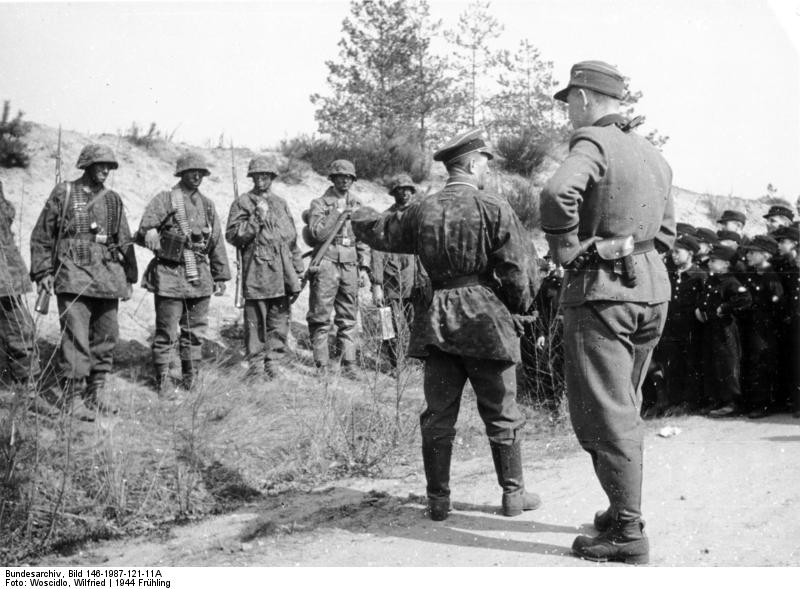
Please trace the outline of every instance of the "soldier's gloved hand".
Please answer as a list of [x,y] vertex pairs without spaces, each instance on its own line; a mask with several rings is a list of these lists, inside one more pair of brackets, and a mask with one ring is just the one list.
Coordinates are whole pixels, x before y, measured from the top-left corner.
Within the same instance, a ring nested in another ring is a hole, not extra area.
[[214,283],[214,296],[223,296],[226,290],[226,283],[223,281],[219,281]]
[[359,270],[359,288],[363,288],[369,284],[369,277],[368,272],[364,269],[363,268]]
[[144,237],[144,241],[147,248],[151,249],[153,251],[157,251],[161,249],[160,242],[159,234],[157,229],[151,227],[146,233]]
[[39,281],[38,286],[39,291],[45,290],[52,294],[53,291],[54,279],[53,275],[46,275]]
[[131,299],[132,295],[133,288],[133,284],[129,282],[127,283],[126,284],[126,292],[125,296],[122,297],[122,301],[127,301]]
[[373,302],[376,307],[384,307],[384,292],[382,286],[377,284],[372,286],[372,292]]
[[701,323],[705,323],[707,321],[707,317],[705,313],[698,308],[696,309],[695,310],[695,316]]

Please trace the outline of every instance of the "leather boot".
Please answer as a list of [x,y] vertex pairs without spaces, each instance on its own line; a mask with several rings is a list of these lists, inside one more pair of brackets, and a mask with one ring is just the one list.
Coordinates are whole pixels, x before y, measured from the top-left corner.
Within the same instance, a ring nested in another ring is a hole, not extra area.
[[604,511],[597,511],[594,517],[593,524],[595,528],[598,532],[602,532],[606,531],[610,528],[613,523],[614,519],[612,511],[610,507]]
[[108,397],[108,391],[106,387],[106,375],[101,373],[91,374],[88,380],[86,390],[84,394],[84,401],[87,408],[95,410],[105,415],[117,413],[118,409],[112,405]]
[[191,360],[181,360],[182,374],[182,388],[187,391],[192,391],[196,383],[199,370],[197,366],[198,362]]
[[578,536],[573,543],[572,548],[573,553],[583,559],[599,562],[623,562],[627,564],[647,564],[649,560],[649,541],[643,530],[645,523],[641,520],[623,521],[615,518],[609,528],[596,537]]
[[433,521],[442,521],[448,518],[450,508],[450,490],[449,485],[452,441],[436,441],[423,439],[422,448],[423,459],[426,478],[429,516]]
[[503,488],[502,504],[503,514],[510,517],[519,515],[525,510],[534,510],[540,507],[541,501],[538,495],[526,491],[524,485],[521,455],[521,445],[519,441],[515,441],[512,445],[501,445],[490,441],[491,450],[499,485]]
[[60,410],[64,414],[80,420],[90,422],[95,420],[95,412],[86,407],[81,398],[81,394],[84,389],[84,379],[61,378],[57,384],[47,390],[44,394],[47,401]]
[[167,401],[173,400],[177,397],[176,392],[176,385],[170,373],[170,368],[169,364],[164,365],[156,364],[154,376],[155,380],[155,391],[160,399]]

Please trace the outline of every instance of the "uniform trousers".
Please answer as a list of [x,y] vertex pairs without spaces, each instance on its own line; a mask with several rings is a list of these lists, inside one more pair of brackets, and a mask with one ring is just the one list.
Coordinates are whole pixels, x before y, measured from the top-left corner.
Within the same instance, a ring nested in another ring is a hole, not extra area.
[[112,370],[113,352],[119,338],[118,313],[119,298],[110,299],[84,296],[74,294],[60,293],[57,296],[60,323],[62,334],[58,365],[60,377],[78,381],[91,377],[103,377]]
[[[196,368],[202,356],[201,348],[202,344],[201,338],[205,333],[208,326],[208,316],[210,297],[180,298],[164,297],[156,294],[154,298],[156,315],[155,325],[155,332],[152,345],[153,359],[157,369],[170,366],[172,353],[177,341],[179,348],[179,352],[182,365],[188,368]],[[180,328],[180,337],[177,336]]]
[[334,322],[337,328],[337,339],[342,361],[351,363],[355,361],[355,340],[358,286],[358,275],[356,263],[339,263],[323,257],[318,272],[311,278],[309,305],[307,320],[315,361],[318,366],[327,365],[329,357],[328,346],[328,334],[330,330],[330,321],[331,311],[335,313]]
[[654,304],[629,302],[590,301],[578,306],[564,307],[564,343],[566,387],[572,425],[581,446],[590,454],[596,475],[609,500],[612,513],[620,521],[635,521],[641,518],[641,504],[643,457],[643,433],[640,415],[642,399],[641,388],[654,348],[662,332],[666,318],[667,302]]
[[742,398],[745,404],[751,409],[771,407],[775,401],[776,385],[779,381],[778,374],[778,324],[763,317],[755,316],[743,321],[741,330],[742,350]]
[[12,379],[16,381],[24,381],[30,378],[37,378],[39,371],[39,365],[35,352],[34,329],[33,320],[20,295],[0,297],[0,353],[5,361],[1,363]]
[[742,352],[738,326],[735,319],[731,318],[710,319],[705,325],[703,336],[704,347],[703,351],[704,381],[704,389],[706,398],[725,404],[741,401],[741,385],[740,381]]
[[447,353],[429,346],[429,354],[424,361],[424,394],[427,406],[420,416],[421,431],[424,444],[443,442],[451,445],[456,433],[455,427],[459,411],[464,385],[469,380],[475,392],[479,413],[485,425],[486,432],[490,442],[500,445],[512,445],[516,438],[516,431],[524,425],[525,419],[516,402],[516,367],[514,362],[459,356]]
[[286,352],[286,346],[289,328],[290,310],[289,297],[285,296],[266,299],[245,299],[244,316],[244,331],[246,350],[251,366],[261,363],[268,364],[282,359]]

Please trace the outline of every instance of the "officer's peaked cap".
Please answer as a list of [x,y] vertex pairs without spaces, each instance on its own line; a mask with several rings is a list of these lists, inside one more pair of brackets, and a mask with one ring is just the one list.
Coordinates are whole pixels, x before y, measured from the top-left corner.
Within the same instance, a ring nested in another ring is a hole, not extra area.
[[482,132],[478,129],[475,129],[462,134],[452,139],[434,153],[433,157],[434,161],[440,161],[445,164],[470,153],[479,152],[484,154],[491,160],[494,156],[482,136]]

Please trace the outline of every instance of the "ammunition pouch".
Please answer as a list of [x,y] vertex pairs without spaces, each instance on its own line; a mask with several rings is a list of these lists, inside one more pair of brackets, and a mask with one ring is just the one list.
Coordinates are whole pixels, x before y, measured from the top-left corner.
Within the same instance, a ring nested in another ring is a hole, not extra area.
[[179,233],[171,231],[163,231],[159,234],[161,246],[157,253],[159,260],[175,263],[184,263],[184,251],[187,245],[187,241],[185,236]]

